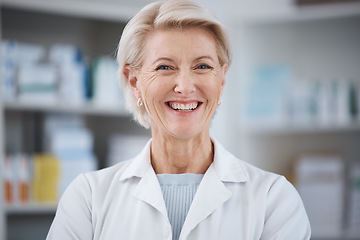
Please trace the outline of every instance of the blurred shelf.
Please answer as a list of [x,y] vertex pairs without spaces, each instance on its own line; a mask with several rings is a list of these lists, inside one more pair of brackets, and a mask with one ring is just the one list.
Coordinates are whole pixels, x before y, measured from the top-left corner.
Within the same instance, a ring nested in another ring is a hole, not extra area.
[[355,232],[350,232],[350,231],[345,233],[344,235],[343,233],[343,239],[348,240],[359,240],[360,238],[360,231],[358,230]]
[[13,205],[7,205],[5,209],[6,213],[9,214],[14,215],[33,214],[52,214],[56,212],[57,204],[55,203],[28,203],[30,204],[20,205],[15,204]]
[[314,134],[329,133],[360,132],[360,121],[354,122],[347,124],[339,125],[341,124],[331,124],[323,125],[317,124],[301,125],[297,125],[285,124],[280,126],[278,125],[274,126],[268,125],[253,125],[239,124],[239,128],[242,133],[249,134],[275,134],[279,135],[294,134]]
[[[226,16],[241,22],[252,23],[269,23],[276,22],[299,21],[324,19],[356,15],[360,15],[360,1],[350,1],[339,3],[320,4],[301,6],[295,5],[294,1],[288,0],[271,2],[267,1],[235,1],[227,0],[221,3],[221,7],[228,13]],[[127,21],[139,11],[142,7],[151,2],[147,0],[130,1],[112,0],[64,0],[60,1],[50,0],[2,0],[1,5],[7,7],[51,13],[69,15],[73,16],[116,21]]]
[[27,10],[34,11],[39,11],[48,13],[59,14],[78,17],[97,19],[107,20],[114,21],[128,21],[135,13],[139,11],[141,5],[135,4],[137,1],[121,1],[114,1],[106,0],[108,1],[85,0],[64,0],[60,1],[50,0],[2,0],[1,5],[7,7]]
[[330,19],[355,16],[360,16],[360,1],[355,1],[353,2],[334,3],[324,4],[319,4],[307,6],[298,6],[293,3],[284,4],[283,6],[275,8],[275,4],[266,8],[256,8],[245,11],[238,15],[237,20],[240,22],[247,24],[260,24],[283,23],[290,22],[309,21]]
[[74,114],[93,115],[105,116],[124,117],[131,117],[130,113],[122,106],[115,107],[103,106],[99,106],[91,103],[87,103],[83,105],[76,105],[62,104],[32,103],[28,103],[15,102],[11,103],[4,103],[4,110],[21,111],[36,111],[45,112],[68,113]]
[[320,237],[312,235],[311,239],[314,240],[359,240],[360,238],[360,232],[347,232],[345,229],[341,235],[342,236],[326,237]]

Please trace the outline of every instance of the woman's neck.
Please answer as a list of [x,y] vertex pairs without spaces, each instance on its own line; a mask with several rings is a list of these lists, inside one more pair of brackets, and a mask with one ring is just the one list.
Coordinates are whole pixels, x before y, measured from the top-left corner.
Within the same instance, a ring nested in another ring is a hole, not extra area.
[[157,174],[166,173],[172,174],[187,173],[191,173],[204,174],[212,162],[214,153],[213,149],[213,145],[209,136],[205,137],[200,136],[190,139],[178,139],[170,137],[165,137],[153,136],[151,147],[151,162],[154,169]]

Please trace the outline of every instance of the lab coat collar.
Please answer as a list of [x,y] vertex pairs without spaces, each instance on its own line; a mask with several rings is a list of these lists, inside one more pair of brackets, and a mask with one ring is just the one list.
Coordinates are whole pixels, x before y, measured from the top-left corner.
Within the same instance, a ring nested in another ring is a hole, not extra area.
[[133,177],[137,177],[141,178],[148,172],[150,168],[152,169],[150,157],[150,152],[151,140],[148,141],[148,142],[139,155],[138,155],[133,159],[129,162],[129,164],[122,175],[121,174],[120,181],[122,181]]
[[155,172],[151,165],[150,155],[150,151],[151,139],[146,145],[139,155],[129,162],[129,164],[120,178],[120,181],[124,181],[131,178],[136,177],[141,178],[135,189],[134,188],[133,196],[147,203],[156,209],[160,212],[167,217],[167,212],[165,203],[162,197],[158,197],[163,195],[159,184],[153,184],[158,182]]
[[248,179],[248,175],[243,166],[243,162],[226,150],[224,148],[220,143],[213,139],[212,140],[212,141],[214,145],[214,157],[213,164],[214,170],[217,174],[221,181],[226,182],[246,182]]
[[223,204],[232,196],[232,192],[228,189],[220,179],[216,172],[215,167],[212,163],[208,169],[205,174],[198,188],[191,205],[185,220],[179,239],[182,240],[187,239],[189,235],[192,231],[199,223],[203,221],[217,209]]
[[[216,141],[213,140],[214,146],[214,160],[206,172],[199,186],[190,208],[182,229],[179,240],[186,239],[194,228],[202,221],[210,215],[232,196],[232,192],[227,188],[224,182],[246,182],[248,177],[242,166],[242,162],[228,152]],[[151,139],[140,154],[131,161],[120,178],[120,182],[133,177],[137,177],[141,178],[133,193],[135,197],[147,203],[155,208],[167,218],[167,213],[166,206],[163,199],[160,184],[153,184],[158,181],[155,172],[151,166],[150,155],[150,151]]]
[[[242,166],[242,162],[225,149],[219,142],[214,139],[212,139],[214,146],[214,160],[212,164],[214,170],[222,182],[246,182],[248,179],[248,175]],[[120,178],[121,181],[133,177],[138,177],[142,178],[148,172],[150,168],[152,169],[150,157],[150,153],[151,139],[149,141],[139,155],[132,160],[129,164],[127,168]]]

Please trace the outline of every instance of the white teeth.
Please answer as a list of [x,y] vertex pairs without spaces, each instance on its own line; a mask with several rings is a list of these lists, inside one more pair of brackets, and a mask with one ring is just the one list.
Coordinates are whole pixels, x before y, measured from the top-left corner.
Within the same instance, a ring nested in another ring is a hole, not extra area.
[[176,110],[185,111],[190,111],[194,110],[198,107],[198,103],[197,102],[193,102],[193,103],[186,104],[174,103],[169,103],[169,105],[172,109]]

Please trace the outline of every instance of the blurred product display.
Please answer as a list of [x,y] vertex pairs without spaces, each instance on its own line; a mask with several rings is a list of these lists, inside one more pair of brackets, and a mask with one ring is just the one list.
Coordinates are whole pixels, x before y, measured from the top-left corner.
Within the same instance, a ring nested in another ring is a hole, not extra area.
[[48,104],[65,104],[77,106],[81,106],[88,102],[92,102],[98,106],[113,107],[118,107],[123,105],[123,96],[117,78],[117,64],[115,58],[105,57],[100,57],[91,61],[91,64],[88,63],[81,49],[75,45],[65,44],[54,44],[48,49],[41,45],[22,42],[15,40],[3,40],[1,43],[2,54],[1,52],[2,62],[1,66],[2,72],[2,87],[3,91],[2,96],[4,101],[10,103],[18,101],[23,103]]
[[97,160],[93,151],[94,139],[93,135],[90,130],[86,128],[83,118],[74,115],[48,114],[45,119],[45,138],[44,147],[45,151],[50,153],[56,157],[59,161],[59,167],[58,194],[59,198],[70,183],[80,174],[98,169]]
[[49,203],[56,204],[66,188],[78,175],[84,172],[93,171],[97,169],[97,160],[93,152],[93,135],[83,124],[83,120],[79,116],[52,114],[48,114],[45,119],[44,146],[44,153],[27,154],[23,153],[18,153],[8,154],[5,161],[6,173],[4,176],[4,188],[7,190],[5,196],[8,204],[23,205],[34,203]]
[[280,126],[286,124],[290,126],[305,126],[309,125],[328,126],[345,126],[355,122],[360,123],[360,82],[343,78],[324,79],[320,80],[302,79],[297,77],[292,74],[292,70],[284,66],[267,66],[255,70],[254,76],[246,86],[243,112],[245,124],[252,125],[259,125]]

